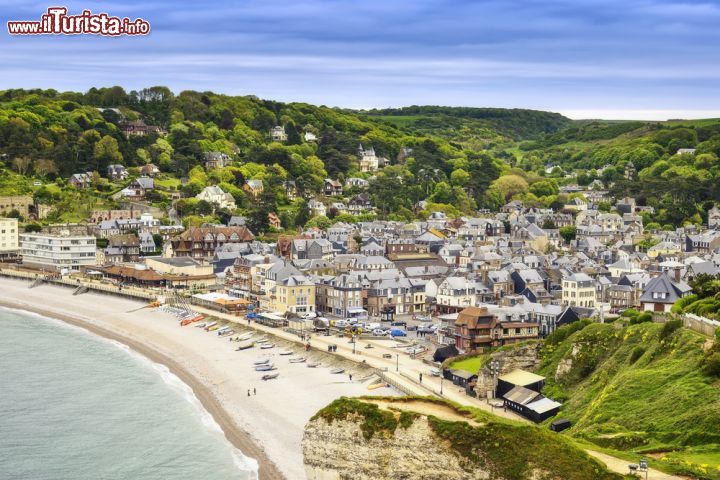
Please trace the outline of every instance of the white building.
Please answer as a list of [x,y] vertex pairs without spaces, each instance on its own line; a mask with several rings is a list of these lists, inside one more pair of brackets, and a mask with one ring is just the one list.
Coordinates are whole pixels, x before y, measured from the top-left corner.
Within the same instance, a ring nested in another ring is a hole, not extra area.
[[12,256],[18,252],[19,248],[18,220],[14,218],[0,218],[0,258]]
[[216,208],[234,210],[236,207],[235,201],[232,195],[222,190],[219,186],[214,185],[205,187],[196,197],[199,200],[203,200],[215,206]]
[[67,231],[60,234],[34,233],[25,233],[20,236],[20,247],[24,262],[58,270],[65,268],[77,270],[82,266],[96,265],[96,237],[84,235],[72,235]]
[[378,158],[375,153],[374,148],[364,149],[360,143],[358,151],[360,168],[361,172],[372,172],[378,170],[379,162]]
[[287,141],[288,137],[283,126],[274,126],[270,131],[270,136],[273,141],[282,142]]
[[316,216],[326,216],[327,212],[326,206],[322,203],[312,198],[308,203],[308,208],[310,211],[311,215]]
[[562,283],[562,305],[567,306],[575,306],[592,308],[596,308],[596,286],[595,282],[591,277],[584,273],[575,273],[563,278]]

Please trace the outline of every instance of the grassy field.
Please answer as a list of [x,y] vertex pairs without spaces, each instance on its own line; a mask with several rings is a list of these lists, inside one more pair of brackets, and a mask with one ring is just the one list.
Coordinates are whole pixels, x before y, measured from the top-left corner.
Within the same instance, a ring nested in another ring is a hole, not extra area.
[[449,366],[450,369],[455,369],[467,371],[473,373],[477,373],[483,365],[487,358],[487,355],[479,355],[479,356],[467,358],[451,363]]

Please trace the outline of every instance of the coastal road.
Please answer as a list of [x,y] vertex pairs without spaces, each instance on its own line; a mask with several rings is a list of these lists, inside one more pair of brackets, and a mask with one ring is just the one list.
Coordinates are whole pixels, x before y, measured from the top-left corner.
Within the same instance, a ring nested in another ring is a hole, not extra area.
[[[401,348],[393,348],[397,342],[388,339],[386,346],[381,345],[387,341],[373,341],[373,348],[369,349],[364,348],[367,342],[359,341],[355,346],[355,353],[353,353],[353,345],[347,337],[316,335],[310,339],[311,347],[327,353],[327,345],[337,345],[337,351],[333,354],[358,363],[362,362],[381,371],[395,387],[411,395],[424,396],[440,396],[456,403],[481,409],[502,417],[526,423],[531,423],[527,419],[501,408],[494,408],[486,401],[467,396],[464,390],[448,381],[442,381],[437,377],[433,377],[429,374],[430,366],[418,359],[413,359]],[[241,318],[193,305],[194,310],[209,316],[213,316],[254,330],[272,335],[285,340],[303,344],[298,335],[275,328],[269,327],[252,322],[249,324]],[[622,474],[628,474],[628,461],[588,449],[587,453],[601,461],[612,471]],[[650,469],[647,480],[680,480],[684,477],[676,476]],[[383,354],[390,354],[392,358],[383,358]],[[421,384],[419,373],[424,374]]]

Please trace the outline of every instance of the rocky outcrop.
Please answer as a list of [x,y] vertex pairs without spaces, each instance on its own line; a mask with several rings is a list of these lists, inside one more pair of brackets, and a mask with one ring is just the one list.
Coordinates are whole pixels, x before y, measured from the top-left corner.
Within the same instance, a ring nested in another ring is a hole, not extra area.
[[502,421],[489,414],[461,409],[438,399],[414,398],[368,398],[361,399],[340,398],[317,413],[306,426],[302,445],[307,479],[312,480],[437,480],[621,480],[622,476],[608,472],[602,465],[548,429]]
[[366,440],[356,419],[350,420],[336,420],[331,424],[323,420],[316,420],[307,425],[304,436],[303,445],[306,472],[308,480],[367,480],[394,479],[435,480],[441,478],[447,480],[477,479],[482,480],[492,478],[489,472],[474,468],[472,464],[450,449],[442,447],[430,428],[426,417],[418,417],[408,428],[398,427],[393,434],[380,434]]
[[475,389],[478,397],[482,398],[494,390],[494,379],[490,366],[493,361],[497,361],[499,365],[499,375],[505,374],[517,369],[532,371],[540,365],[540,352],[541,344],[537,342],[519,345],[512,348],[497,351],[491,354],[490,359],[478,373],[478,377]]

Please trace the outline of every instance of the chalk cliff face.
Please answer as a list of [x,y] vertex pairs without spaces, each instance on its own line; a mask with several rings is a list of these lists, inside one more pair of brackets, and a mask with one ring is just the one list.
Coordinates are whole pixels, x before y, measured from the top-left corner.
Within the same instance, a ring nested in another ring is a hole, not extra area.
[[311,480],[599,480],[619,480],[623,477],[609,472],[599,463],[548,429],[499,420],[491,414],[456,407],[441,400],[409,397],[397,399],[367,397],[359,399],[341,398],[319,411],[306,426],[303,441],[303,452],[307,478]]
[[411,480],[435,480],[488,479],[493,478],[490,473],[478,468],[442,443],[431,430],[426,417],[418,417],[408,428],[398,427],[393,435],[381,434],[366,440],[357,422],[353,420],[337,420],[329,423],[323,419],[312,420],[306,427],[303,443],[306,473],[309,480]]

